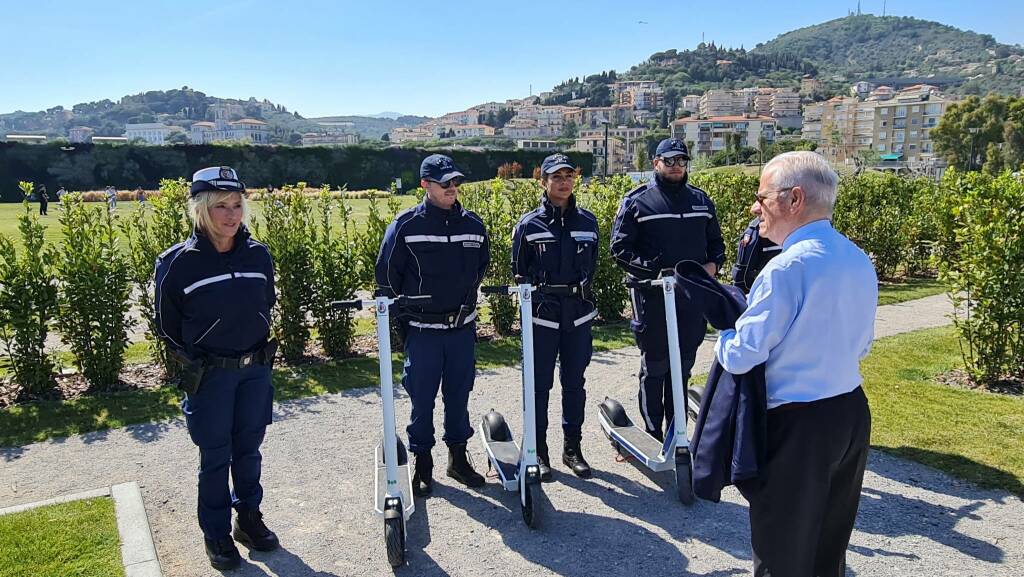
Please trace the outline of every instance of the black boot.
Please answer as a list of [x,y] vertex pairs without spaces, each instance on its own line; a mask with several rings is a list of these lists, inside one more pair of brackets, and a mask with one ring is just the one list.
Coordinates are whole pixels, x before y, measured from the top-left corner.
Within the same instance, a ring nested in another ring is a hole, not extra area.
[[262,513],[256,510],[239,511],[234,523],[233,536],[235,540],[256,551],[271,551],[279,548],[279,540],[275,533],[268,529],[262,519]]
[[575,475],[582,478],[590,478],[592,473],[591,468],[582,455],[580,443],[580,439],[566,439],[563,454],[563,463],[572,470]]
[[550,462],[548,448],[545,441],[539,441],[537,447],[537,455],[539,467],[540,479],[543,482],[549,482],[553,481],[553,475],[550,466]]
[[432,491],[432,485],[433,481],[432,472],[433,464],[431,452],[425,452],[423,453],[414,453],[414,474],[412,482],[414,496],[422,497],[429,495]]
[[484,477],[474,471],[468,460],[468,456],[466,450],[466,443],[449,445],[449,464],[447,470],[447,475],[459,482],[469,487],[479,487],[484,485],[485,481]]
[[241,561],[241,557],[232,539],[228,537],[215,540],[204,539],[206,553],[213,568],[220,570],[229,570],[239,568]]

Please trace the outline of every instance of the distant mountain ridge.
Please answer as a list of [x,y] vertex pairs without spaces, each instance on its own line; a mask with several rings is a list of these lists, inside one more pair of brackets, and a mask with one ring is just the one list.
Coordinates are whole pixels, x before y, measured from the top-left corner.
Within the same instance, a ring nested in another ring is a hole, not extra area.
[[208,113],[210,106],[217,104],[236,104],[238,118],[247,117],[264,121],[269,125],[272,143],[287,143],[295,141],[296,135],[325,130],[319,123],[332,120],[351,123],[351,131],[366,139],[378,139],[394,127],[413,126],[429,119],[425,117],[405,116],[389,117],[395,113],[385,112],[377,117],[347,116],[308,119],[268,100],[218,98],[185,86],[180,89],[149,91],[133,95],[126,95],[115,102],[108,99],[94,102],[76,104],[70,110],[60,106],[37,112],[19,111],[0,115],[0,132],[42,134],[52,137],[66,137],[71,128],[86,126],[94,129],[96,136],[121,136],[127,123],[158,122],[187,128],[197,121],[210,120]]

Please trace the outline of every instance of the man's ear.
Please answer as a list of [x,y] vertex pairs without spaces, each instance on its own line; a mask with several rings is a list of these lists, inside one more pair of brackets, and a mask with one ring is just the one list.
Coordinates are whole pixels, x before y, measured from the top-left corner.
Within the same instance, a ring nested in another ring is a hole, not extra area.
[[789,210],[792,214],[800,211],[806,207],[806,193],[800,186],[796,186],[791,190],[789,199],[786,200],[789,202]]

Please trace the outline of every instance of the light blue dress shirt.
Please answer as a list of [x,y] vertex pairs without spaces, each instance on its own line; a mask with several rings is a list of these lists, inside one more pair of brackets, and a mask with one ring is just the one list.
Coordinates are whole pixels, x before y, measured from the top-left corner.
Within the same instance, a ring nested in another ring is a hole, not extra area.
[[850,392],[862,383],[858,363],[870,350],[877,303],[877,277],[872,263],[864,252],[832,227],[828,220],[819,220],[807,224],[792,232],[784,241],[781,253],[769,262],[756,278],[747,299],[748,307],[737,321],[735,329],[722,331],[715,347],[716,357],[725,370],[734,374],[746,373],[760,363],[766,363],[766,388],[769,409],[788,403],[816,401]]

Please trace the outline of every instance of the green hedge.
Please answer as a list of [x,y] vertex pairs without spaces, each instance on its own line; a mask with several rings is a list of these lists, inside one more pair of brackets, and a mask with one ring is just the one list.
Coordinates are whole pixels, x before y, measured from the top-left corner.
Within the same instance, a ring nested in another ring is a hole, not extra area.
[[[419,165],[423,158],[437,151],[399,148],[375,149],[356,146],[340,147],[228,146],[213,145],[153,146],[76,144],[72,146],[58,144],[32,145],[17,143],[0,143],[0,202],[20,201],[22,197],[17,185],[21,181],[45,184],[51,192],[62,186],[69,190],[93,190],[112,185],[119,189],[154,188],[164,179],[189,178],[195,170],[206,166],[227,165],[235,168],[251,189],[303,181],[314,187],[326,186],[356,190],[373,188],[386,190],[396,177],[401,178],[405,191],[418,186]],[[498,168],[505,163],[519,162],[529,175],[548,153],[541,151],[445,150],[472,180],[484,180],[496,176]],[[593,165],[593,156],[588,153],[568,152],[569,156],[589,175]]]

